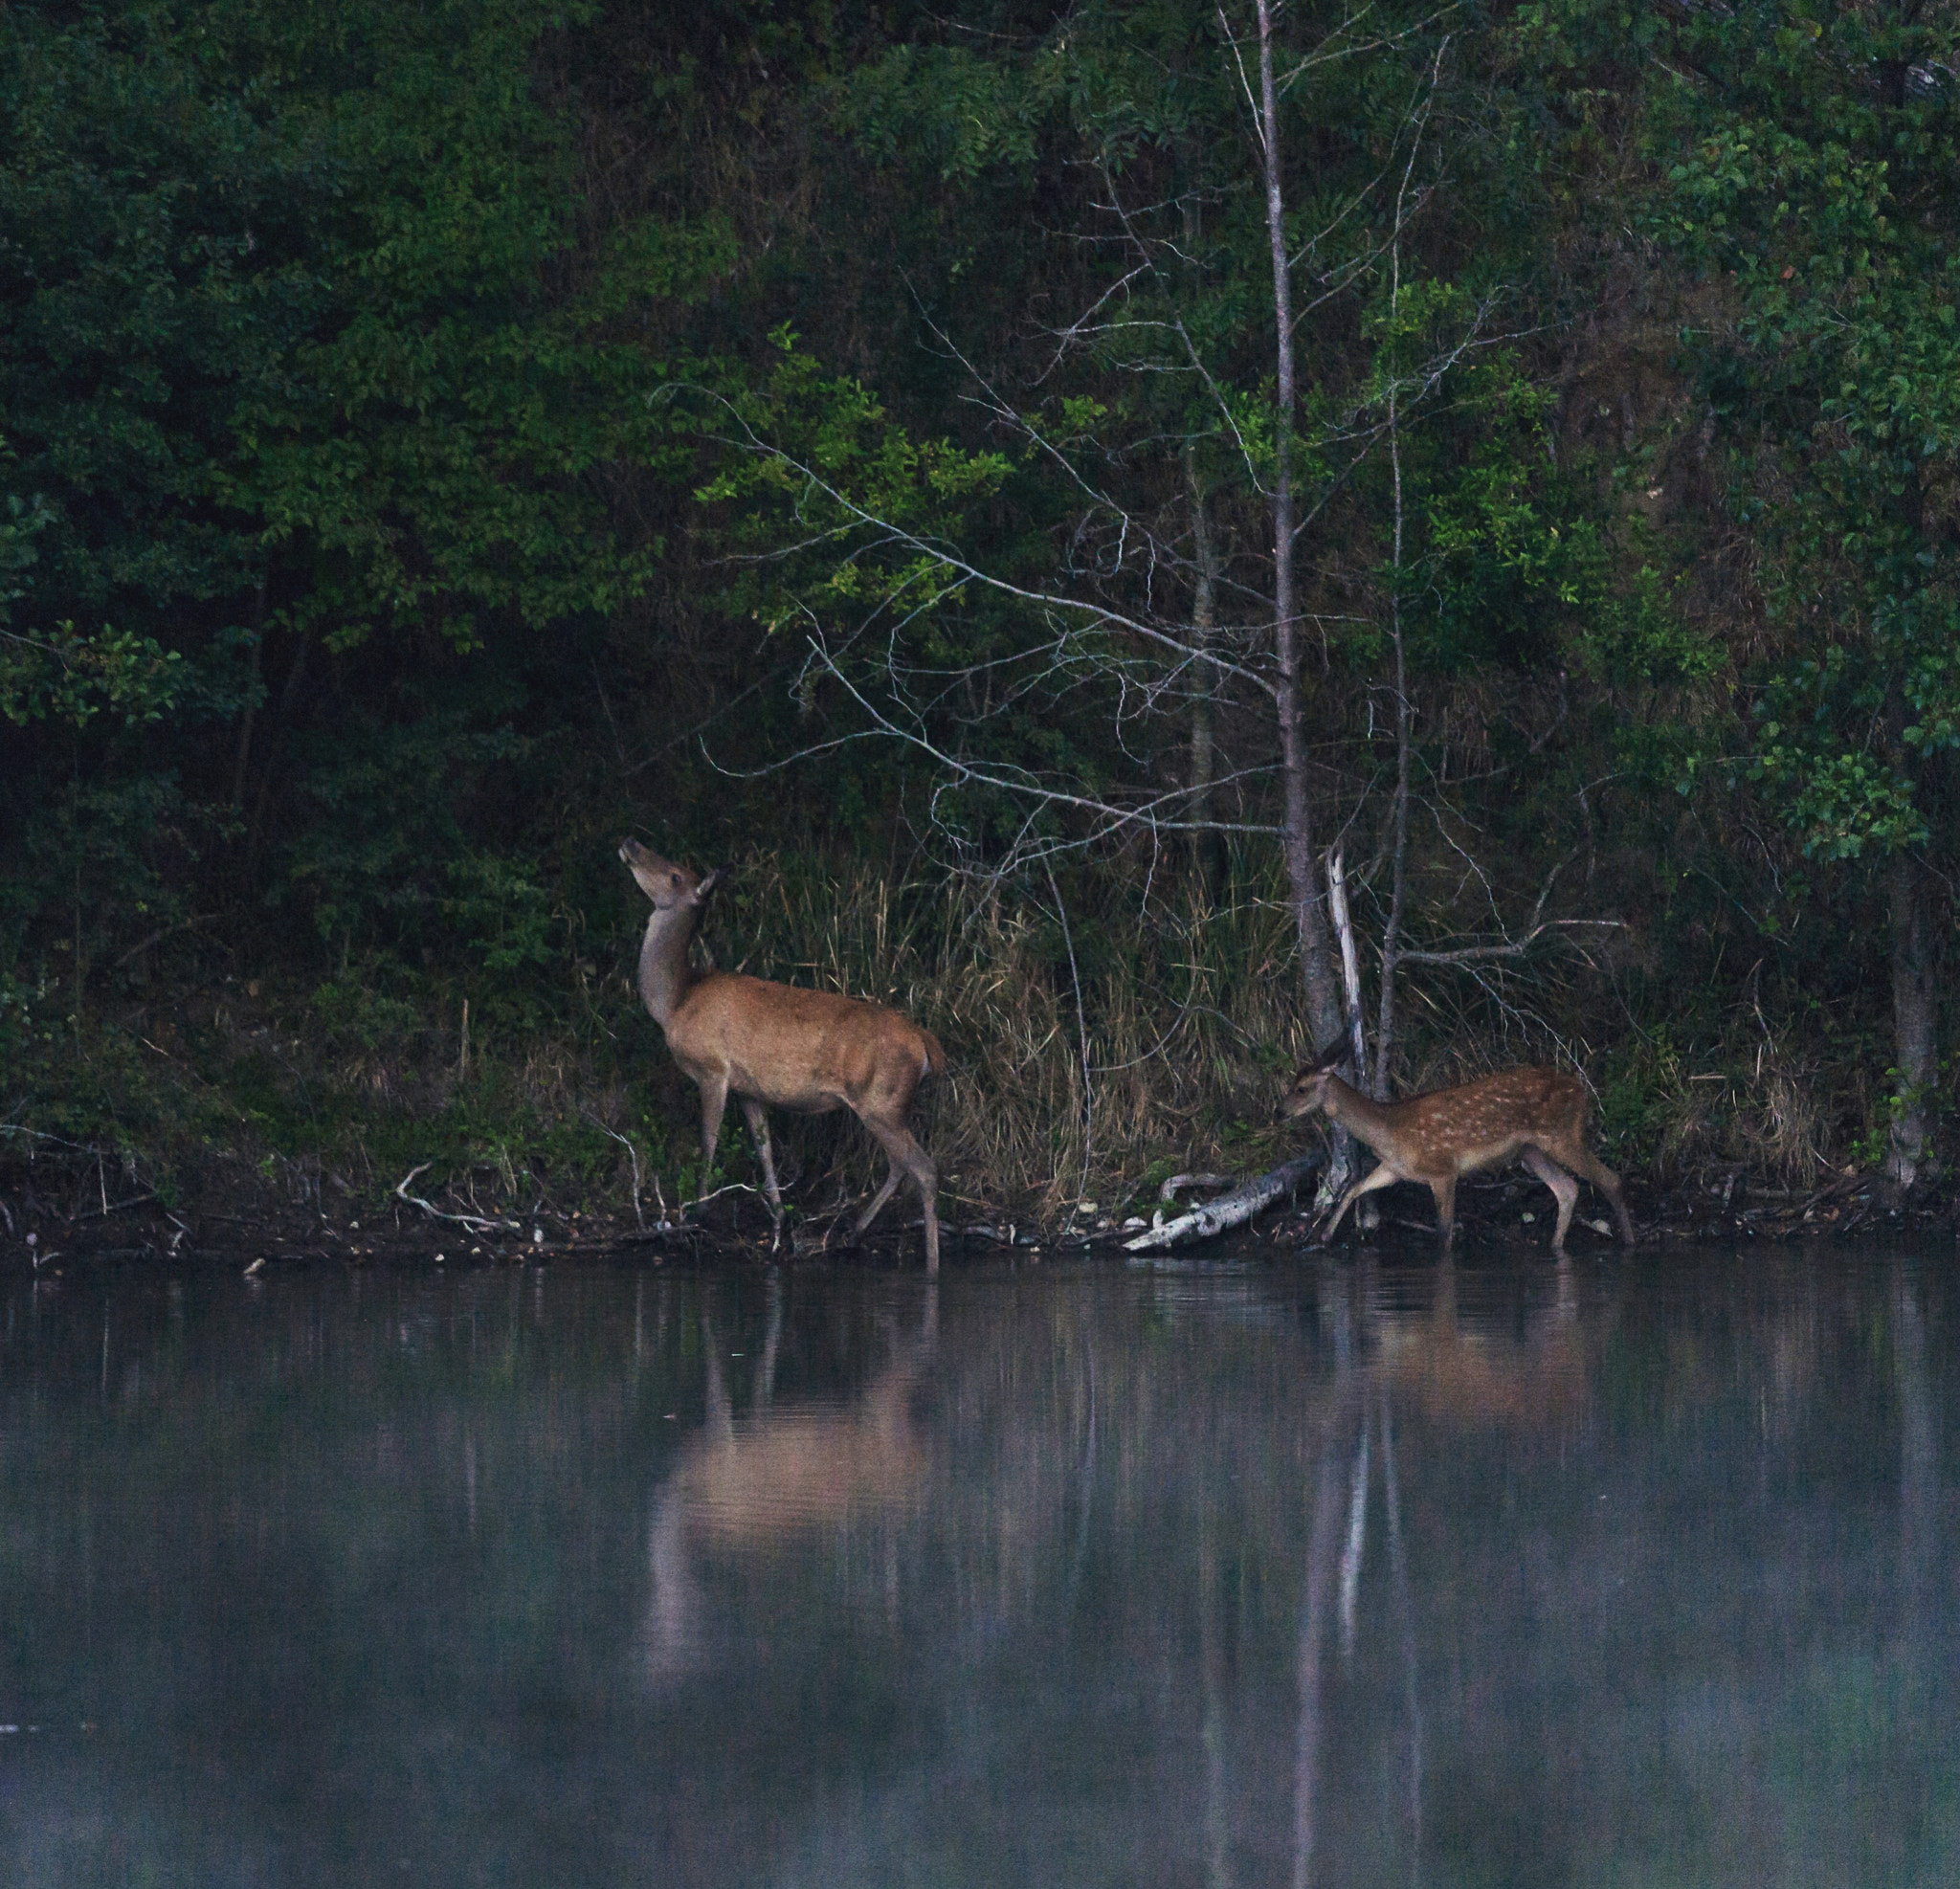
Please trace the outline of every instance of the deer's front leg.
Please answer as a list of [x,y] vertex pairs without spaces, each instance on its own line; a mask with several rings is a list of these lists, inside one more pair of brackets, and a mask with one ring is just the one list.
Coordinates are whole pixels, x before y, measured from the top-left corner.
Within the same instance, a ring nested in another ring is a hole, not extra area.
[[700,1189],[696,1198],[703,1198],[708,1190],[709,1178],[727,1096],[727,1079],[725,1074],[712,1074],[701,1079],[702,1132],[702,1166]]
[[1362,1195],[1394,1184],[1400,1177],[1385,1161],[1368,1176],[1352,1185],[1344,1195],[1321,1236],[1322,1245],[1331,1243],[1336,1230],[1350,1205]]

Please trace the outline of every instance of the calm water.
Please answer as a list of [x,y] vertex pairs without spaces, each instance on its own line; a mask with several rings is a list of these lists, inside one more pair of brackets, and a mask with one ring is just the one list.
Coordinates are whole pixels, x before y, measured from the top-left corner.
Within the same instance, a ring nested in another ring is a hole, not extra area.
[[1281,1261],[947,1270],[934,1294],[917,1274],[680,1275],[632,1268],[86,1275],[0,1283],[0,1880],[26,1884],[582,1885],[1947,1884],[1960,1878],[1960,1669],[1956,1671],[1954,1252],[1702,1252],[1604,1263]]

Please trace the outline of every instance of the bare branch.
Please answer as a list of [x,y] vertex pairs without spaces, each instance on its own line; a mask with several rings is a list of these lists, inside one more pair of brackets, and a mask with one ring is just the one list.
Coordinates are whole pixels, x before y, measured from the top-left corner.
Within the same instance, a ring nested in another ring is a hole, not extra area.
[[1550,933],[1580,928],[1624,929],[1623,922],[1613,920],[1574,920],[1548,921],[1535,925],[1519,938],[1442,951],[1405,949],[1398,954],[1400,963],[1443,966],[1459,966],[1523,957],[1536,939]]

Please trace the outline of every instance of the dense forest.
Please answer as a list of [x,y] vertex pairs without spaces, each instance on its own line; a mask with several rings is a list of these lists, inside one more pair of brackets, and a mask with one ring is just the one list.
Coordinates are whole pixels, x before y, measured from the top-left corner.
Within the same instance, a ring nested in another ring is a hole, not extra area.
[[[1585,1073],[1606,1158],[1642,1186],[1809,1189],[1850,1169],[1916,1203],[1944,1203],[1953,1004],[1941,979],[1960,805],[1960,15],[1933,4],[1095,0],[962,3],[299,0],[8,1],[0,28],[0,1199],[115,1206],[212,1184],[383,1196],[412,1168],[453,1200],[668,1205],[753,1169],[739,1131],[702,1174],[696,1102],[632,987],[645,900],[616,857],[624,836],[724,878],[704,927],[715,964],[889,1001],[937,1033],[951,1060],[928,1123],[948,1213],[1111,1214],[1177,1168],[1270,1167],[1300,1139],[1276,1117],[1293,1065],[1345,1033],[1378,1095],[1537,1059]],[[812,1214],[874,1173],[868,1142],[836,1117],[778,1126],[787,1180]]]

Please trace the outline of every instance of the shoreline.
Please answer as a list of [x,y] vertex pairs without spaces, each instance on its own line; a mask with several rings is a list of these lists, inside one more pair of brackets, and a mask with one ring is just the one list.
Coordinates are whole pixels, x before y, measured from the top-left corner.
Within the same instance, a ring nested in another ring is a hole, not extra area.
[[[451,1214],[391,1192],[379,1201],[349,1199],[339,1212],[285,1198],[254,1174],[167,1204],[151,1195],[69,1214],[29,1187],[0,1186],[0,1264],[194,1262],[201,1264],[493,1265],[544,1261],[635,1259],[650,1266],[807,1265],[857,1261],[901,1270],[924,1267],[917,1221],[876,1227],[860,1241],[847,1235],[855,1200],[825,1215],[792,1213],[778,1244],[760,1202],[718,1197],[702,1219],[647,1224],[611,1205],[562,1206],[538,1200],[523,1213]],[[1710,1240],[1772,1243],[1895,1230],[1930,1233],[1960,1229],[1952,1201],[1930,1194],[1894,1210],[1882,1204],[1877,1177],[1841,1175],[1807,1196],[1734,1177],[1718,1186],[1629,1187],[1641,1249]],[[1086,1233],[1054,1218],[944,1219],[947,1265],[978,1258],[1096,1258],[1151,1263],[1236,1258],[1263,1247],[1308,1247],[1317,1216],[1291,1205],[1220,1235],[1147,1256],[1125,1251],[1136,1229],[1119,1225]],[[1536,1251],[1549,1262],[1548,1215],[1529,1203],[1538,1184],[1508,1172],[1460,1192],[1458,1257]],[[1387,1253],[1413,1262],[1436,1259],[1435,1223],[1391,1200],[1378,1231],[1363,1237],[1346,1230],[1329,1254]],[[1580,1223],[1568,1244],[1575,1261],[1624,1254],[1627,1250]]]

